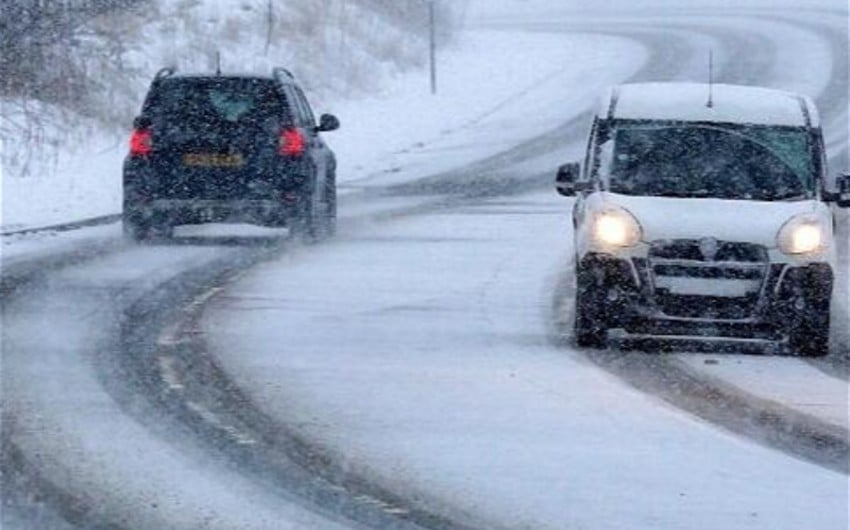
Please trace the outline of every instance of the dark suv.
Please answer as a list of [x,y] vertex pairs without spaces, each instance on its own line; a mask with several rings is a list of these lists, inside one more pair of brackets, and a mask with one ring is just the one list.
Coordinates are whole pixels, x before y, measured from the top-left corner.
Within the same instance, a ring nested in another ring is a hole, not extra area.
[[291,232],[309,238],[319,238],[333,233],[336,219],[335,156],[317,133],[338,129],[339,121],[333,115],[322,115],[318,126],[303,92],[289,72],[281,68],[275,68],[270,76],[177,75],[173,68],[165,68],[157,74],[146,97],[140,116],[136,118],[123,173],[125,234],[136,240],[170,236],[175,225],[222,221],[245,222],[276,227],[288,227]]

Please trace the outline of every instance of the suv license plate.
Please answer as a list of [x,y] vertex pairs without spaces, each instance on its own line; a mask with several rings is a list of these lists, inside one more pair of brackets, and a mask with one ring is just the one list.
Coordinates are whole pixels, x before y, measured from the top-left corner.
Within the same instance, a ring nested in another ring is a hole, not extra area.
[[183,163],[185,166],[200,167],[240,167],[243,163],[243,157],[239,154],[217,154],[195,153],[187,153],[183,155]]

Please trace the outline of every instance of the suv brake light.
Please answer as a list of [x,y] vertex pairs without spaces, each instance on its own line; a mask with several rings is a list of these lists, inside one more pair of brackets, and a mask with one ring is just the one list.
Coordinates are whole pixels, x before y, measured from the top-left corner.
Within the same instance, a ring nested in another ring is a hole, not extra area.
[[137,157],[146,156],[152,153],[152,132],[148,129],[135,129],[132,134],[130,140],[130,156]]
[[305,150],[305,138],[302,132],[297,129],[285,129],[280,133],[279,142],[278,154],[288,156],[301,156]]

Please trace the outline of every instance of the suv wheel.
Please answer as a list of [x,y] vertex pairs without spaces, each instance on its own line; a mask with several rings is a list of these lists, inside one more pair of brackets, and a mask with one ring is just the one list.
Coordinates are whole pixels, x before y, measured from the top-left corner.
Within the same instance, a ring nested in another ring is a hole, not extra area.
[[149,220],[144,220],[128,216],[124,216],[123,221],[123,231],[126,237],[132,241],[141,242],[157,239],[170,239],[173,235],[173,226],[164,222],[157,222]]
[[308,198],[301,200],[301,204],[299,208],[296,217],[290,220],[289,226],[291,235],[302,242],[307,243],[312,243],[316,242],[318,233],[316,219],[313,202]]
[[291,232],[302,241],[308,243],[316,243],[334,235],[336,227],[336,191],[331,180],[320,202],[314,203],[311,199],[304,200],[298,216],[291,225]]
[[578,270],[575,300],[575,323],[574,330],[577,345],[581,347],[604,348],[607,342],[607,327],[604,302],[606,298],[594,281],[590,273],[585,270]]
[[138,242],[148,240],[151,235],[151,229],[148,223],[137,219],[134,219],[124,216],[123,221],[123,233],[127,239]]
[[322,238],[328,238],[334,236],[336,231],[337,209],[337,203],[335,182],[335,178],[331,177],[327,183],[324,195],[324,199],[321,204],[322,211],[318,223]]

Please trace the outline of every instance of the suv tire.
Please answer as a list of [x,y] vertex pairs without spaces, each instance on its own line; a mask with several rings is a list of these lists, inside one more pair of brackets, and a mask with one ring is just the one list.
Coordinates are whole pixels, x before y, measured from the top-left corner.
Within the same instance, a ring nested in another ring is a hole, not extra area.
[[322,196],[322,200],[316,203],[311,200],[313,194],[308,194],[302,202],[302,206],[296,219],[291,223],[290,228],[293,235],[305,243],[316,243],[331,237],[336,233],[336,191],[333,178],[330,178]]
[[123,231],[126,237],[132,241],[141,242],[159,239],[170,239],[173,235],[174,228],[171,224],[164,222],[158,222],[147,219],[141,219],[125,215],[123,219]]
[[337,208],[337,202],[335,180],[335,176],[331,176],[327,181],[321,204],[322,211],[317,217],[317,227],[319,231],[318,236],[322,239],[333,237],[336,232]]
[[126,216],[123,219],[123,232],[126,238],[132,241],[139,242],[148,240],[151,234],[151,230],[149,224],[143,221],[133,219]]
[[290,219],[289,226],[291,236],[303,243],[311,244],[317,241],[317,233],[316,220],[313,201],[311,199],[311,194],[305,194],[306,196],[301,198],[297,215]]

